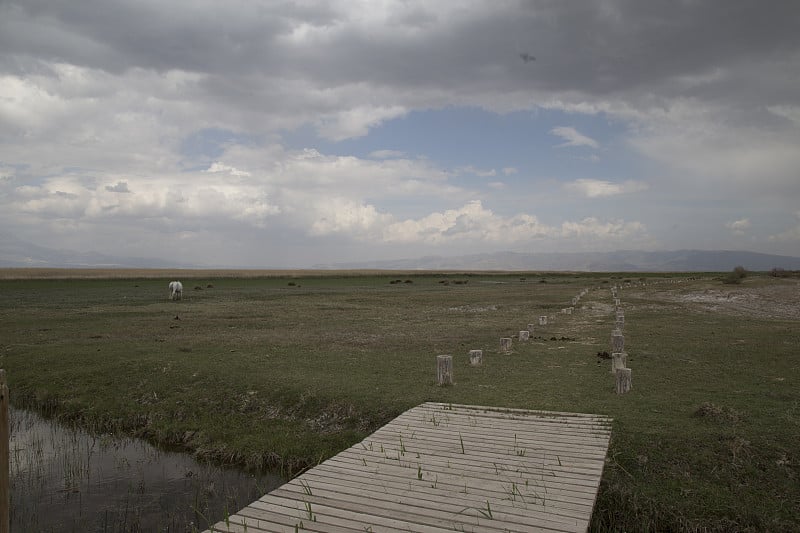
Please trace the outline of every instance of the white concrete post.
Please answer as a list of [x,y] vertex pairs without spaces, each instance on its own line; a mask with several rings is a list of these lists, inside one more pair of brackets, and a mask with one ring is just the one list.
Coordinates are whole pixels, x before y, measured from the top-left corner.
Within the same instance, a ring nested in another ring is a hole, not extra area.
[[451,355],[437,355],[437,382],[439,386],[453,385],[453,363]]
[[611,337],[611,343],[612,353],[619,353],[624,352],[624,337],[619,330],[615,330]]
[[616,374],[617,370],[621,369],[626,368],[627,353],[622,352],[622,353],[616,352],[612,354],[612,358],[611,373]]
[[616,394],[622,394],[626,393],[632,389],[632,370],[628,368],[619,369],[616,373]]
[[482,363],[482,359],[483,351],[478,349],[474,350],[470,350],[469,353],[470,361],[470,365],[475,366],[480,366]]

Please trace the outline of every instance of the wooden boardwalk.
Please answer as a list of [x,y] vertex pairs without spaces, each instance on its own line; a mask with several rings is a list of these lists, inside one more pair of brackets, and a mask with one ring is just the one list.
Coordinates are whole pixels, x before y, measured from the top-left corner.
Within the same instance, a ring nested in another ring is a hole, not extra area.
[[587,531],[600,481],[611,432],[611,420],[604,416],[431,403],[426,403],[407,411],[362,441],[276,489],[214,526],[210,531],[243,533],[311,531],[340,533],[402,531],[424,532]]

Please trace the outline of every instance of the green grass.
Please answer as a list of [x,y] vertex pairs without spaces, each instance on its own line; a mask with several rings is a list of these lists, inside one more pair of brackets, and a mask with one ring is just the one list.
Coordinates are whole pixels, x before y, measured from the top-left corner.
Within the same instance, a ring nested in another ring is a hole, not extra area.
[[[612,440],[592,523],[593,530],[651,530],[800,530],[800,319],[786,308],[800,309],[797,281],[752,275],[736,286],[722,284],[719,275],[705,274],[683,284],[655,283],[687,276],[546,274],[393,274],[183,279],[184,301],[167,301],[167,279],[29,279],[0,281],[0,366],[7,370],[13,401],[99,430],[125,432],[192,451],[200,456],[254,468],[279,467],[291,475],[355,443],[400,413],[424,400],[605,414],[614,418]],[[619,295],[625,308],[625,339],[634,390],[623,396],[614,395],[609,361],[598,362],[596,352],[608,350],[615,317],[609,287],[642,278],[648,288],[625,288]],[[529,343],[514,342],[512,354],[500,354],[499,338],[515,335],[543,314],[556,315],[556,323],[536,329]],[[435,357],[440,354],[454,355],[454,387],[435,386]],[[570,316],[557,314],[584,287],[593,289]],[[484,349],[484,365],[469,367],[469,349]]]

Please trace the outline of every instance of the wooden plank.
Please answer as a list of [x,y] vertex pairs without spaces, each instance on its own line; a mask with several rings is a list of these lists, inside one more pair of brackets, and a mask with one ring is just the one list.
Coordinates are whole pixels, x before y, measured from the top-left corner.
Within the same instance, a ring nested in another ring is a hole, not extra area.
[[[411,483],[404,486],[390,483],[379,486],[333,478],[325,478],[315,474],[308,479],[314,483],[315,489],[343,492],[348,491],[369,492],[373,498],[380,500],[388,498],[398,501],[404,498],[414,497],[418,498],[423,495],[429,496],[430,501],[458,502],[460,506],[478,508],[484,505],[487,498],[485,493],[464,492],[463,487],[452,486],[450,490],[443,484]],[[512,500],[508,491],[491,495],[492,501],[497,501],[499,507],[511,512],[508,508],[524,507],[524,512],[536,517],[556,521],[561,521],[578,519],[585,517],[586,511],[585,505],[570,507],[566,504],[544,502],[538,499],[515,494]]]
[[[588,506],[585,494],[572,495],[568,492],[560,491],[556,488],[537,483],[521,483],[494,481],[490,483],[476,477],[438,475],[434,474],[420,480],[411,480],[407,477],[403,478],[382,472],[377,474],[373,473],[359,472],[346,468],[338,468],[334,465],[325,464],[313,470],[313,476],[331,476],[341,480],[343,475],[350,474],[348,479],[363,486],[371,486],[375,492],[388,492],[392,490],[415,490],[421,497],[426,494],[431,495],[437,494],[469,500],[476,493],[482,498],[490,497],[496,499],[507,498],[512,490],[525,497],[531,496],[536,500],[542,495],[547,497],[549,503],[560,509],[587,511]],[[308,479],[313,478],[310,473]]]
[[509,427],[513,424],[492,426],[483,424],[479,425],[458,421],[455,423],[413,423],[404,428],[401,424],[396,424],[391,427],[385,427],[375,433],[378,434],[389,430],[409,433],[423,431],[470,434],[479,433],[487,437],[513,440],[515,435],[517,440],[534,439],[547,439],[548,442],[569,444],[583,446],[596,446],[604,441],[608,436],[608,432],[604,433],[596,432],[592,433],[568,434],[566,426],[558,427],[552,426],[546,427],[536,426],[519,421],[513,421],[515,431],[509,435]]
[[604,415],[598,415],[586,413],[574,413],[558,411],[541,411],[534,409],[519,409],[512,407],[502,407],[483,405],[470,405],[454,403],[432,402],[426,402],[414,408],[436,408],[444,410],[450,410],[459,409],[467,412],[492,413],[498,413],[499,415],[510,414],[517,414],[537,416],[545,418],[580,419],[582,418],[611,420],[611,418]]
[[[335,498],[346,499],[365,498],[372,502],[390,502],[403,505],[429,507],[433,505],[437,510],[461,513],[468,509],[478,509],[484,506],[486,500],[478,497],[466,498],[461,494],[450,492],[450,498],[442,496],[448,493],[441,491],[435,491],[437,498],[433,499],[420,498],[420,489],[428,485],[421,482],[413,485],[404,490],[380,491],[350,484],[337,482],[333,480],[323,481],[315,480],[313,492],[320,491]],[[546,502],[530,497],[525,499],[522,495],[503,493],[503,499],[498,499],[494,510],[517,516],[517,521],[528,523],[538,522],[574,524],[580,519],[585,518],[585,509],[552,513]],[[287,484],[281,487],[282,491],[301,497],[306,494],[305,485]]]
[[445,427],[428,425],[384,427],[373,434],[374,438],[378,439],[387,433],[394,432],[402,434],[406,439],[416,435],[424,436],[437,435],[458,436],[471,435],[492,442],[495,447],[503,443],[511,445],[515,442],[529,442],[533,445],[537,444],[555,446],[561,446],[566,449],[597,450],[602,450],[602,443],[608,440],[608,434],[592,437],[573,438],[552,432],[529,430],[522,424],[517,423],[513,433],[508,433],[508,428],[503,432],[480,426],[452,425]]
[[504,448],[514,453],[527,448],[551,452],[555,454],[577,457],[586,457],[594,461],[599,456],[605,456],[603,447],[597,445],[595,440],[591,445],[580,446],[574,443],[568,443],[549,442],[545,438],[531,439],[514,439],[514,435],[504,438],[495,438],[477,431],[449,433],[445,431],[423,428],[414,430],[405,430],[385,429],[372,435],[368,443],[374,440],[384,444],[399,445],[402,439],[407,448],[416,442],[427,443],[434,443],[461,446],[461,443],[469,442],[476,445],[483,450],[496,450]]
[[467,501],[475,499],[476,494],[481,501],[490,498],[499,501],[503,500],[528,502],[550,506],[563,511],[565,515],[574,516],[573,510],[585,513],[590,506],[587,502],[588,494],[562,492],[550,487],[533,484],[528,485],[509,482],[495,482],[489,483],[471,478],[460,478],[449,476],[433,476],[426,479],[416,480],[380,477],[373,483],[363,482],[361,486],[368,486],[375,493],[381,492],[391,494],[407,491],[412,491],[419,497],[425,494],[431,496],[437,495],[450,497]]
[[538,431],[548,431],[555,436],[563,435],[586,436],[596,435],[601,436],[610,433],[610,425],[606,422],[591,424],[576,420],[562,419],[549,419],[537,418],[533,416],[524,417],[517,415],[506,417],[493,417],[487,413],[473,414],[468,412],[427,409],[423,407],[417,412],[407,412],[398,416],[396,426],[407,421],[415,426],[424,425],[428,422],[435,427],[442,424],[446,426],[452,423],[459,423],[476,427],[497,428],[504,432],[509,428],[509,421],[514,421],[521,430],[528,428]]
[[[492,486],[506,486],[512,484],[528,486],[532,489],[543,488],[566,494],[575,493],[579,499],[581,494],[591,491],[591,485],[577,485],[560,481],[549,476],[528,476],[502,472],[485,472],[475,473],[470,471],[452,470],[439,470],[421,462],[418,468],[412,464],[411,468],[389,464],[371,464],[367,469],[351,462],[330,460],[318,466],[319,471],[334,476],[341,476],[348,472],[363,482],[384,482],[409,483],[421,480],[431,483],[438,482],[439,485],[451,485],[463,492],[464,487],[475,485],[485,490]],[[505,492],[505,488],[499,488],[498,492]]]
[[435,425],[443,424],[447,425],[452,421],[465,420],[472,425],[486,427],[508,427],[508,422],[513,421],[522,424],[542,429],[550,428],[555,429],[560,433],[577,435],[606,434],[610,432],[610,423],[604,420],[593,422],[580,419],[567,419],[539,418],[534,415],[524,416],[515,414],[492,416],[491,413],[450,410],[444,409],[432,409],[423,404],[418,412],[407,412],[398,417],[398,422],[402,422],[407,418],[422,418],[419,422],[413,421],[414,425],[428,421]]
[[534,470],[526,469],[524,464],[519,468],[509,468],[508,466],[495,463],[470,465],[441,462],[434,463],[426,457],[398,461],[397,459],[378,458],[371,460],[349,456],[344,453],[330,460],[330,464],[353,470],[363,470],[371,473],[380,470],[387,474],[393,472],[387,468],[396,467],[396,475],[400,476],[412,474],[415,478],[419,474],[436,473],[462,477],[466,476],[486,481],[496,480],[511,481],[521,483],[539,481],[569,487],[577,491],[584,491],[586,487],[593,487],[595,480],[599,473],[580,476],[576,475],[569,476],[556,471],[538,469]]
[[[536,427],[532,425],[527,425],[522,421],[509,421],[508,425],[504,427],[500,426],[494,427],[486,425],[478,425],[470,423],[456,423],[438,422],[434,424],[411,421],[405,426],[398,424],[390,428],[385,428],[381,431],[389,429],[396,431],[407,432],[429,430],[453,433],[471,434],[479,432],[487,437],[499,437],[513,439],[515,434],[518,439],[540,439],[544,438],[553,443],[560,443],[584,446],[596,446],[606,440],[610,432],[602,433],[598,431],[579,433],[569,433],[567,426]],[[516,432],[508,434],[508,428],[513,424]]]
[[603,469],[598,463],[605,456],[587,457],[576,457],[566,453],[561,454],[551,450],[534,451],[526,451],[520,454],[498,453],[490,448],[477,446],[465,440],[463,452],[459,440],[453,444],[430,444],[423,449],[412,447],[395,447],[395,443],[379,443],[371,449],[350,448],[341,453],[363,453],[368,461],[371,457],[374,460],[381,457],[388,459],[393,458],[397,459],[405,457],[409,460],[418,454],[424,454],[433,459],[439,456],[449,459],[467,458],[489,464],[500,464],[508,467],[512,464],[525,464],[531,467],[535,465],[542,467],[557,467],[571,469],[578,471],[584,470],[592,473]]
[[[387,480],[387,470],[391,470],[391,466],[383,465],[379,472],[372,474],[377,478],[391,482],[405,482],[413,486],[423,482],[423,484],[441,486],[440,492],[461,492],[466,485],[468,492],[476,492],[488,497],[499,499],[506,499],[512,490],[526,498],[537,499],[541,498],[558,507],[563,507],[567,504],[573,504],[585,510],[591,510],[591,504],[587,503],[587,498],[593,497],[594,491],[590,490],[582,491],[575,491],[567,490],[549,483],[538,481],[505,479],[501,480],[492,480],[465,475],[450,474],[425,471],[422,475],[422,479],[417,479],[415,472],[405,469],[406,477],[399,477],[396,470],[389,472]],[[409,474],[414,474],[413,480]]]
[[420,526],[432,526],[452,531],[454,524],[465,524],[481,527],[488,531],[506,531],[510,524],[515,524],[559,531],[576,531],[579,520],[573,519],[569,521],[545,520],[538,520],[529,516],[520,516],[504,512],[498,505],[491,506],[492,519],[480,513],[488,508],[484,504],[481,508],[453,505],[431,500],[413,499],[398,503],[387,500],[376,500],[368,496],[344,495],[328,492],[323,496],[302,494],[298,495],[280,487],[271,493],[269,499],[260,500],[267,505],[278,501],[293,502],[295,497],[299,497],[310,506],[315,517],[322,514],[348,512],[365,519],[367,524],[379,524],[384,519],[412,524],[414,529]]
[[262,497],[214,527],[215,531],[238,532],[292,531],[303,530],[328,533],[407,530],[428,533],[458,530],[493,533],[505,531],[586,531],[598,489],[611,432],[611,419],[603,416],[433,403],[425,403],[404,413],[362,441]]
[[598,421],[611,422],[612,418],[602,415],[568,412],[561,412],[512,408],[458,404],[449,404],[438,402],[426,402],[417,407],[424,409],[434,409],[453,412],[456,411],[485,415],[489,414],[493,418],[502,418],[508,416],[520,415],[525,416],[536,416],[543,420],[578,421]]
[[[516,440],[547,440],[548,442],[591,447],[600,445],[609,438],[610,432],[598,432],[578,434],[568,434],[566,427],[554,427],[542,428],[527,424],[523,421],[509,421],[506,427],[499,426],[495,428],[486,425],[463,424],[439,422],[435,424],[410,420],[409,424],[393,424],[389,427],[385,427],[375,432],[376,437],[384,432],[391,431],[405,433],[409,435],[419,432],[450,434],[479,434],[492,439],[500,439],[513,441],[516,435]],[[513,427],[513,432],[508,431]]]
[[415,411],[405,411],[409,413],[422,414],[428,412],[459,414],[477,417],[487,417],[494,420],[523,419],[535,420],[542,423],[550,422],[556,424],[577,424],[581,426],[605,426],[612,420],[608,417],[600,415],[587,415],[576,413],[564,413],[495,407],[482,407],[454,404],[444,404],[433,402],[427,402],[417,407]]

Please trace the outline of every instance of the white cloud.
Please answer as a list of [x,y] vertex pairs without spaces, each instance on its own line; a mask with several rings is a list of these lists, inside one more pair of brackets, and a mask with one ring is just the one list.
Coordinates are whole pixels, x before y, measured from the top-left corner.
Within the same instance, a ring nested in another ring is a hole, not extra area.
[[377,150],[370,153],[369,156],[370,158],[379,159],[394,159],[404,157],[405,153],[403,151],[393,150]]
[[545,237],[551,229],[539,223],[536,217],[522,214],[511,217],[502,217],[483,207],[481,201],[474,200],[460,208],[437,212],[416,220],[410,219],[388,225],[383,232],[383,239],[387,242],[396,242],[434,244],[452,241],[487,241],[508,243]]
[[169,227],[213,225],[223,220],[233,221],[262,228],[268,219],[281,211],[256,184],[228,183],[200,173],[186,175],[162,176],[157,179],[131,176],[113,186],[97,187],[96,180],[77,175],[69,175],[48,179],[38,186],[20,186],[12,192],[13,205],[7,211],[25,214],[44,221],[68,218],[86,225],[102,225],[114,220],[129,220],[133,218],[156,220]]
[[314,219],[309,229],[309,235],[322,236],[336,233],[345,234],[350,237],[360,239],[367,238],[382,225],[392,220],[390,215],[379,213],[375,207],[371,205],[345,198],[321,198],[310,206]]
[[768,237],[770,242],[784,243],[795,242],[800,242],[800,225],[798,225],[785,231],[778,234],[772,235]]
[[603,240],[619,240],[619,239],[646,235],[646,227],[641,222],[626,222],[622,220],[602,221],[594,217],[588,217],[576,222],[568,221],[561,224],[563,238],[572,236],[584,238],[597,238]]
[[718,201],[724,197],[729,204],[732,197],[744,205],[756,198],[772,198],[777,208],[787,208],[800,191],[800,184],[795,171],[800,167],[800,152],[796,149],[800,141],[800,131],[796,128],[773,128],[760,126],[757,122],[734,124],[738,114],[745,112],[716,103],[712,104],[692,99],[682,99],[672,102],[668,108],[650,110],[638,120],[639,128],[626,140],[634,150],[671,171],[671,179],[683,194],[702,195]]
[[343,110],[324,116],[316,121],[317,132],[324,138],[336,141],[365,136],[371,128],[376,126],[387,120],[400,117],[408,111],[402,106],[360,106]]
[[574,147],[587,146],[593,148],[599,148],[598,142],[591,138],[582,134],[572,127],[561,126],[551,129],[550,133],[565,140],[565,142],[556,146],[560,148],[565,147]]
[[519,171],[517,168],[513,167],[504,167],[502,170],[503,174],[507,176],[514,175],[518,173]]
[[205,172],[212,173],[227,173],[233,176],[251,176],[252,174],[247,171],[238,170],[237,168],[230,166],[218,161],[212,163]]
[[[796,211],[794,214],[798,222],[797,225],[777,234],[769,236],[768,239],[770,242],[785,243],[789,243],[800,242],[800,211]],[[796,256],[796,252],[790,254]]]
[[522,213],[511,216],[501,216],[484,207],[481,201],[472,201],[460,208],[433,213],[420,219],[411,219],[393,223],[386,227],[383,233],[384,241],[391,242],[442,244],[456,242],[487,243],[507,245],[529,244],[533,242],[566,240],[574,243],[589,242],[594,245],[604,242],[618,242],[623,239],[644,238],[647,233],[645,226],[638,222],[627,222],[622,220],[604,221],[591,217],[576,221],[565,221],[559,226],[553,226],[542,223],[536,216]]
[[746,230],[750,228],[752,224],[748,218],[745,218],[734,221],[728,222],[724,226],[729,229],[736,235],[744,235]]
[[648,185],[642,182],[630,180],[620,183],[616,183],[602,180],[590,179],[580,179],[567,183],[563,186],[568,191],[577,193],[590,198],[613,196],[623,194],[629,194],[644,191],[648,189]]
[[456,168],[456,172],[462,174],[472,174],[479,177],[493,177],[497,175],[497,171],[494,169],[483,169],[477,168],[471,165]]
[[774,106],[768,106],[767,110],[775,115],[782,117],[791,121],[797,124],[800,124],[800,105],[776,105]]
[[105,186],[105,190],[110,192],[121,193],[130,193],[127,182],[123,181],[118,181],[116,185],[109,185]]

